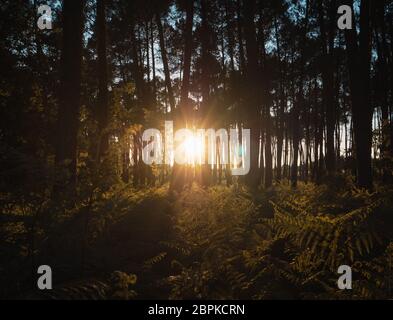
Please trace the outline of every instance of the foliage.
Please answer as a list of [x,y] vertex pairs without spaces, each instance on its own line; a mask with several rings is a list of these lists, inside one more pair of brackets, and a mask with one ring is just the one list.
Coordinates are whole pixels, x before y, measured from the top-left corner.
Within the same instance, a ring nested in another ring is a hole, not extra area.
[[[350,191],[332,190],[326,186],[304,185],[295,191],[282,184],[277,186],[271,203],[274,209],[274,218],[264,218],[268,203],[257,204],[245,201],[250,195],[246,193],[233,193],[233,190],[222,188],[217,196],[217,187],[210,190],[194,190],[183,193],[182,208],[178,212],[182,233],[189,243],[197,242],[196,249],[191,251],[192,258],[178,275],[169,277],[168,281],[173,285],[171,298],[219,298],[290,299],[294,298],[335,299],[387,298],[391,296],[388,285],[391,274],[392,244],[391,191],[379,190],[372,194],[354,188],[348,180],[341,188]],[[349,292],[341,291],[337,288],[337,267],[342,264],[347,264],[353,267],[354,278],[353,291]],[[226,210],[227,206],[231,208],[238,208],[235,213]],[[187,201],[195,195],[198,203]],[[213,223],[223,216],[218,225]],[[204,209],[199,206],[202,198]],[[235,205],[239,200],[244,206]],[[217,212],[212,217],[210,212]]]
[[[4,246],[1,254],[2,264],[2,296],[23,296],[28,298],[73,299],[128,299],[136,297],[183,299],[356,299],[390,298],[391,264],[393,253],[391,208],[393,191],[385,187],[371,193],[355,188],[350,179],[339,177],[341,188],[332,189],[327,185],[302,184],[294,191],[286,183],[276,184],[272,190],[251,193],[242,185],[203,187],[196,184],[187,187],[178,194],[169,193],[167,185],[139,190],[120,182],[109,187],[96,186],[93,193],[86,192],[87,197],[76,200],[75,205],[60,207],[49,200],[14,203],[8,206],[7,222],[2,223],[0,233]],[[30,268],[45,262],[56,270],[55,290],[49,294],[42,294],[34,291],[24,294],[36,277]],[[337,288],[337,267],[343,263],[353,267],[353,291],[342,291]],[[16,289],[9,280],[17,275],[18,281]]]

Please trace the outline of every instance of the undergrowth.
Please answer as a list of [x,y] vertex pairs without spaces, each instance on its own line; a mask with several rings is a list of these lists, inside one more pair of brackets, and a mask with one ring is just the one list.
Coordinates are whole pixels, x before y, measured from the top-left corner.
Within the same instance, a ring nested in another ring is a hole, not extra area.
[[[284,183],[275,185],[271,190],[251,193],[239,184],[203,188],[194,183],[179,194],[170,194],[166,185],[138,190],[128,184],[118,183],[104,189],[90,189],[73,206],[56,204],[44,195],[31,195],[30,199],[18,200],[2,195],[3,208],[0,235],[2,245],[0,273],[1,297],[67,299],[138,299],[142,298],[183,299],[392,299],[391,284],[392,279],[393,237],[393,189],[379,188],[372,193],[356,189],[348,178],[336,178],[341,180],[324,185],[302,184],[295,190]],[[53,268],[55,290],[49,293],[38,292],[34,289],[37,276],[36,267],[41,264],[48,264]],[[352,266],[353,278],[352,290],[339,290],[337,286],[339,265]]]

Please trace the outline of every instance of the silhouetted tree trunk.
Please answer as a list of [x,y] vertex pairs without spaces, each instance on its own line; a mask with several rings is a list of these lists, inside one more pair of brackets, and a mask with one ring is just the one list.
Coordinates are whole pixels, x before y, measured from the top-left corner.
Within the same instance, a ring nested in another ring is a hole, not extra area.
[[318,185],[321,181],[322,173],[320,154],[320,150],[323,146],[323,128],[322,126],[323,122],[321,121],[322,117],[322,112],[321,107],[318,101],[318,96],[317,94],[318,84],[316,79],[313,88],[313,94],[312,101],[314,106],[313,109],[314,134],[314,154],[313,175],[313,179]]
[[[140,48],[139,42],[136,37],[136,32],[135,17],[131,15],[130,22],[130,30],[131,49],[132,65],[132,72],[135,83],[135,88],[137,100],[137,106],[136,119],[137,123],[142,123],[144,114],[143,113],[143,108],[147,108],[149,105],[149,100],[147,88],[145,84],[143,76],[142,61],[142,54]],[[145,178],[145,164],[141,160],[139,155],[137,163],[134,162],[134,184],[139,184],[143,185]],[[142,133],[139,129],[135,134],[133,142],[134,144],[135,152],[140,155],[142,154],[142,148],[143,148],[141,139]]]
[[281,56],[281,47],[279,39],[277,18],[274,18],[274,24],[276,41],[277,53],[277,58],[279,66],[279,104],[278,108],[276,125],[277,133],[276,132],[277,138],[277,159],[276,180],[280,181],[282,176],[282,158],[283,146],[284,124],[284,115],[286,103],[286,99],[284,90],[284,86],[285,77],[283,73],[282,67]]
[[142,69],[141,71],[140,59],[141,55],[139,51],[137,39],[135,35],[136,30],[134,18],[133,16],[131,19],[130,37],[131,39],[131,47],[132,67],[132,71],[135,82],[137,101],[139,114],[138,115],[138,120],[141,120],[142,114],[142,108],[146,106],[146,99],[147,101]]
[[[201,106],[201,117],[202,123],[206,128],[210,128],[209,116],[209,112],[210,104],[209,106],[210,92],[210,79],[211,67],[209,63],[210,55],[210,38],[212,30],[210,29],[209,22],[209,1],[205,0],[201,0],[201,48],[202,54],[201,59],[202,71],[201,78],[201,91],[203,100]],[[208,163],[208,157],[209,153],[205,151],[205,159],[201,169],[202,179],[202,183],[205,187],[210,184],[212,179],[211,167]],[[207,137],[204,137],[205,145],[207,145],[208,139]]]
[[390,124],[391,122],[390,129],[390,152],[392,156],[393,154],[393,105],[392,107],[393,101],[393,23],[393,19],[389,19],[389,23],[390,43],[390,77],[391,75],[390,82],[391,103],[389,110]]
[[108,133],[104,132],[108,124],[109,111],[108,100],[108,78],[107,67],[106,44],[106,20],[105,16],[106,0],[97,0],[96,32],[97,37],[98,75],[98,97],[97,102],[98,108],[98,125],[99,135],[98,158],[105,154],[108,148]]
[[147,82],[149,85],[149,91],[148,89],[149,95],[151,90],[150,85],[150,60],[149,45],[150,47],[149,34],[150,34],[149,29],[148,21],[145,21],[145,43],[146,61],[146,68]]
[[227,37],[227,41],[228,53],[230,61],[230,72],[232,72],[235,70],[234,55],[234,42],[235,44],[234,35],[234,29],[232,21],[232,15],[234,15],[234,13],[232,9],[230,0],[226,0],[225,3],[225,18],[227,26],[226,31]]
[[334,61],[333,57],[334,43],[334,31],[336,27],[335,23],[336,19],[336,9],[335,0],[334,0],[329,3],[328,14],[329,19],[328,30],[326,30],[324,9],[322,1],[319,4],[319,19],[321,39],[322,57],[322,66],[323,94],[323,100],[324,110],[326,117],[326,168],[329,175],[335,174],[335,159],[334,140],[335,118],[334,89],[334,80],[333,67]]
[[[175,114],[174,116],[175,122],[175,126],[174,130],[179,127],[179,122],[186,123],[187,119],[191,113],[190,111],[191,107],[188,97],[190,84],[191,57],[192,53],[192,43],[193,37],[192,33],[194,10],[194,1],[192,0],[186,2],[186,21],[184,37],[185,41],[184,55],[183,66],[183,75],[179,110],[175,110]],[[178,164],[174,163],[170,189],[179,191],[183,188],[184,182],[185,171],[184,166],[179,166]]]
[[377,83],[376,94],[377,99],[381,107],[382,125],[381,157],[383,161],[382,175],[383,183],[391,182],[391,173],[389,169],[389,160],[391,156],[390,149],[390,130],[389,107],[388,94],[389,90],[388,86],[389,84],[388,67],[388,51],[386,35],[385,16],[385,10],[386,0],[379,0],[376,5],[376,13],[375,18],[376,33],[377,53],[378,55],[376,73],[376,79]]
[[172,87],[169,68],[166,50],[164,37],[163,28],[160,16],[161,15],[157,12],[155,16],[156,18],[156,22],[159,34],[160,49],[161,53],[162,61],[164,69],[165,83],[166,86],[169,103],[171,110],[175,110],[175,101]]
[[[370,92],[370,73],[371,51],[371,32],[370,19],[372,7],[371,0],[361,0],[359,45],[358,42],[358,36],[355,28],[345,31],[349,69],[352,104],[353,125],[355,149],[357,182],[359,187],[370,189],[372,188],[371,145],[372,147],[372,119],[373,109],[371,105]],[[353,8],[353,1],[350,0],[345,2]]]
[[246,71],[245,70],[245,58],[243,40],[243,32],[242,28],[243,22],[242,24],[241,6],[242,0],[238,0],[236,1],[237,17],[237,24],[238,42],[239,48],[238,46],[239,54],[239,70],[242,72]]
[[270,85],[270,79],[271,75],[270,68],[267,67],[266,58],[265,39],[263,23],[263,10],[262,3],[260,2],[258,3],[259,9],[258,34],[258,42],[260,49],[260,55],[259,67],[260,72],[259,81],[262,87],[261,89],[263,93],[260,97],[262,108],[263,126],[265,139],[264,150],[264,184],[265,188],[269,188],[272,184],[273,177],[272,158],[271,124],[270,108],[271,100],[269,89]]
[[260,130],[260,112],[258,103],[259,99],[258,94],[258,52],[256,36],[256,30],[254,21],[256,8],[255,0],[251,0],[243,2],[244,22],[244,29],[246,45],[247,59],[246,71],[247,95],[245,98],[247,105],[247,123],[250,130],[250,144],[250,171],[246,177],[246,181],[249,187],[256,189],[260,183],[258,171],[259,142]]
[[156,61],[154,43],[155,43],[154,34],[154,30],[153,19],[150,23],[150,39],[151,45],[152,65],[152,75],[153,99],[154,105],[158,104],[157,103],[157,93],[156,74]]
[[61,189],[66,189],[75,190],[77,173],[76,171],[77,157],[77,139],[79,119],[81,84],[82,43],[83,17],[84,1],[63,0],[63,27],[61,65],[61,78],[60,97],[58,117],[58,129],[55,161],[57,166],[65,169],[66,176],[56,183],[55,188],[55,194]]
[[300,73],[298,87],[298,92],[295,99],[293,108],[292,113],[292,131],[293,158],[291,174],[291,183],[292,187],[296,187],[298,178],[298,159],[299,153],[300,131],[300,123],[299,119],[300,113],[300,109],[304,104],[303,88],[304,72],[305,45],[308,27],[309,13],[309,0],[307,0],[305,10],[306,8],[305,16],[303,24],[302,33],[300,41]]
[[192,50],[192,42],[193,38],[192,31],[193,26],[194,6],[194,1],[187,1],[186,10],[186,15],[185,38],[184,58],[183,63],[183,75],[181,93],[181,104],[182,112],[184,111],[187,116],[189,115],[189,109],[190,107],[188,99],[190,83],[191,60]]

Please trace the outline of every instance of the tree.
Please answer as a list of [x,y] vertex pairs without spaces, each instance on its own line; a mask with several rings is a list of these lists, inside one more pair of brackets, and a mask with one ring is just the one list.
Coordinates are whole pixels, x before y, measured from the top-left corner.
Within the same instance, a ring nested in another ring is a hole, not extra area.
[[385,14],[386,4],[386,0],[382,0],[378,2],[377,1],[374,19],[376,44],[378,58],[376,62],[376,77],[375,81],[378,83],[376,90],[376,99],[381,108],[382,125],[381,136],[381,155],[383,162],[383,173],[382,177],[384,183],[392,182],[392,176],[389,164],[392,155],[390,146],[392,142],[391,140],[390,127],[391,125],[389,117],[389,103],[388,99],[389,83],[387,80],[393,81],[389,79],[388,64],[389,56],[388,51],[386,23]]
[[[192,33],[194,14],[194,1],[186,1],[185,9],[186,13],[186,21],[184,33],[184,42],[185,40],[184,48],[183,71],[183,76],[181,89],[180,104],[176,110],[174,110],[175,128],[179,126],[179,123],[187,124],[187,120],[191,113],[191,106],[188,98],[190,85],[191,62],[192,48],[192,42],[193,38]],[[178,191],[182,189],[184,182],[185,173],[185,169],[180,167],[178,164],[174,163],[171,181],[171,190],[176,190]]]
[[[362,0],[360,11],[360,29],[359,36],[355,28],[345,30],[345,36],[346,40],[350,81],[354,135],[357,182],[359,187],[364,188],[371,189],[373,180],[372,176],[371,157],[372,133],[372,122],[373,108],[371,104],[370,87],[371,40],[371,12],[374,7],[373,2],[369,0]],[[353,9],[353,1],[350,0],[345,3]]]
[[[211,115],[209,114],[211,109],[210,93],[211,71],[212,67],[210,63],[211,57],[211,43],[210,39],[212,35],[212,31],[210,27],[209,14],[209,1],[205,0],[201,0],[201,57],[200,61],[202,66],[201,71],[201,92],[203,101],[202,101],[200,109],[201,119],[200,123],[209,129],[211,126],[211,122],[209,118]],[[208,153],[205,149],[205,155],[204,164],[202,164],[201,172],[202,178],[201,180],[203,185],[208,186],[211,182],[211,173],[210,166],[208,163]],[[208,137],[204,138],[206,144]]]
[[[264,173],[264,184],[265,188],[271,187],[273,181],[272,148],[272,128],[271,124],[272,120],[270,115],[271,105],[270,87],[271,83],[271,65],[269,69],[269,63],[267,60],[265,32],[263,21],[265,17],[263,15],[263,5],[261,0],[258,4],[259,8],[258,37],[259,55],[259,69],[260,71],[259,82],[261,86],[260,104],[262,105],[262,121],[264,130],[260,131],[264,133],[264,158],[265,166],[263,171]],[[261,160],[261,167],[263,164]],[[260,153],[262,154],[262,149]]]
[[65,169],[66,177],[57,182],[55,189],[69,188],[71,191],[75,190],[77,174],[76,170],[77,158],[77,141],[79,116],[81,85],[82,42],[83,22],[83,11],[85,1],[81,1],[63,0],[63,27],[61,65],[61,84],[59,101],[58,124],[56,152],[56,165]]
[[291,181],[292,187],[296,187],[298,178],[298,160],[299,154],[300,132],[300,128],[299,126],[300,122],[299,117],[301,108],[304,103],[303,87],[305,74],[304,73],[305,52],[305,48],[307,36],[309,20],[309,0],[306,0],[305,15],[303,22],[299,39],[300,51],[300,68],[298,82],[298,90],[296,96],[294,99],[292,114],[292,136],[293,156],[291,174]]
[[324,7],[322,2],[320,2],[318,8],[321,40],[322,62],[321,64],[322,68],[323,94],[323,99],[324,111],[326,115],[326,166],[328,174],[331,175],[335,173],[335,158],[334,137],[335,123],[334,78],[334,70],[332,66],[334,63],[334,45],[336,14],[336,1],[330,1],[328,9],[328,26],[325,25],[325,20]]
[[169,103],[171,110],[175,110],[175,102],[171,81],[169,67],[166,50],[165,43],[163,28],[159,10],[155,13],[155,18],[158,30],[161,55],[163,65],[164,69],[165,83],[166,86]]
[[246,69],[247,95],[245,99],[247,103],[247,124],[250,129],[250,171],[246,178],[249,186],[255,190],[259,184],[258,164],[259,148],[260,126],[259,96],[257,82],[258,84],[258,52],[256,36],[256,30],[254,21],[256,9],[256,1],[253,0],[243,2],[244,22],[244,28],[246,47],[247,62]]
[[97,38],[97,54],[98,58],[97,62],[98,74],[98,99],[97,103],[98,125],[99,137],[98,157],[99,157],[105,154],[108,148],[108,134],[104,131],[107,127],[109,114],[108,95],[108,78],[107,65],[106,42],[106,17],[105,13],[106,5],[106,0],[97,0],[96,32]]

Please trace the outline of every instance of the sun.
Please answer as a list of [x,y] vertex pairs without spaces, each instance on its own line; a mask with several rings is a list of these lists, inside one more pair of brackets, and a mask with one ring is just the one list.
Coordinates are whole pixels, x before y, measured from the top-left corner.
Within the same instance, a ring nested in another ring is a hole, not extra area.
[[202,160],[203,154],[203,143],[201,138],[196,136],[195,134],[189,136],[184,140],[183,145],[187,161],[187,163],[191,165],[200,164]]

